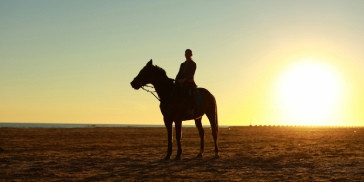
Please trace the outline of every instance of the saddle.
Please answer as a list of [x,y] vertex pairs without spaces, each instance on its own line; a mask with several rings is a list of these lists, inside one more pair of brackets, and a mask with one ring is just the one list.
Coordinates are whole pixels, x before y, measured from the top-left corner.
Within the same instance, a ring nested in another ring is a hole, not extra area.
[[198,90],[197,86],[193,86],[177,85],[176,83],[176,88],[175,92],[178,97],[188,100],[195,101],[193,102],[197,105],[200,105],[202,102],[202,97]]
[[189,86],[183,85],[176,85],[176,90],[175,90],[177,94],[176,95],[186,101],[185,104],[187,105],[185,113],[185,117],[188,118],[192,118],[194,117],[196,108],[202,104],[202,96],[197,87],[198,86],[192,85],[187,85]]

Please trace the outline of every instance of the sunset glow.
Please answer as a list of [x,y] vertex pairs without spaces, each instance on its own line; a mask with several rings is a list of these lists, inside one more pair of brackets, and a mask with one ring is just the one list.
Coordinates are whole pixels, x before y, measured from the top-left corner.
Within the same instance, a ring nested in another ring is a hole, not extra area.
[[[273,1],[180,1],[72,1],[16,1],[6,0],[0,2],[0,23],[4,28],[0,29],[0,122],[51,123],[133,124],[164,125],[163,118],[160,112],[159,103],[152,95],[142,90],[135,91],[129,84],[150,59],[157,65],[164,69],[170,78],[175,78],[181,63],[185,60],[184,51],[190,48],[193,52],[193,60],[198,64],[194,80],[198,86],[208,89],[216,98],[220,125],[317,125],[364,126],[364,33],[364,1],[344,1],[340,0],[300,1],[281,0]],[[194,125],[194,121],[185,121],[186,125]],[[207,118],[203,117],[203,125],[208,124]]]
[[287,118],[292,121],[291,125],[330,125],[330,122],[337,120],[334,114],[338,112],[337,108],[340,108],[341,102],[343,95],[343,85],[339,74],[332,68],[324,64],[318,60],[310,59],[300,60],[295,64],[283,71],[277,83],[276,94],[277,98],[276,103],[278,107],[281,107]]

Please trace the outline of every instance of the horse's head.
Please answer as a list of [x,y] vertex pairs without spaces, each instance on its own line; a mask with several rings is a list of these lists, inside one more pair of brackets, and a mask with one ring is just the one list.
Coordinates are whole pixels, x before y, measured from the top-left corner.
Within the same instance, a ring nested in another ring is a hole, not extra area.
[[153,67],[152,58],[144,67],[134,79],[131,83],[131,85],[134,89],[138,89],[147,84],[151,83],[154,76],[153,74],[153,70],[154,66]]

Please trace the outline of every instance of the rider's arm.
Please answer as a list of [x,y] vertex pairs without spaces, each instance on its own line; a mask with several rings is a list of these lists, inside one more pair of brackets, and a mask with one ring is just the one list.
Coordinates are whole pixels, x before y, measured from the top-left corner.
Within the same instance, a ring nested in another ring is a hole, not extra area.
[[176,81],[180,80],[183,75],[182,76],[182,72],[183,68],[182,70],[183,66],[183,63],[181,63],[180,68],[177,75],[175,79]]

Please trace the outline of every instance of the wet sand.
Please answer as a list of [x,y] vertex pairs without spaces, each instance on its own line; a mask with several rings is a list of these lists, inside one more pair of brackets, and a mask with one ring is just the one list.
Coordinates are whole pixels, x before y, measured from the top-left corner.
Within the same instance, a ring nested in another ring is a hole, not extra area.
[[[221,159],[214,160],[214,151],[211,133],[209,128],[205,128],[205,153],[202,159],[195,158],[199,151],[199,136],[196,128],[183,128],[183,153],[182,160],[178,161],[173,160],[167,161],[161,160],[166,152],[166,132],[164,128],[81,128],[76,129],[0,128],[0,146],[3,150],[0,154],[0,181],[176,181],[319,181],[364,181],[364,128],[307,128],[285,127],[234,127],[220,129],[219,142]],[[174,141],[172,158],[176,153],[176,145]]]

